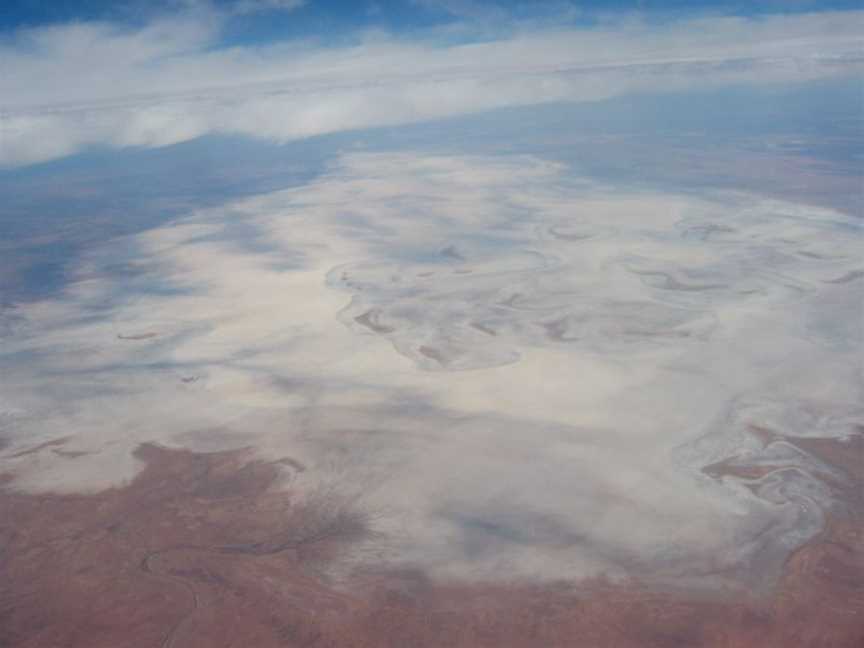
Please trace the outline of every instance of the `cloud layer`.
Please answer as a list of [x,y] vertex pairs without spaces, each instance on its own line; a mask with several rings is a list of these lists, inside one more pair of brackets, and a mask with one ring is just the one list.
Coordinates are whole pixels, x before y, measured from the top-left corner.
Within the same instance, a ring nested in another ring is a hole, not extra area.
[[224,16],[202,13],[174,19],[161,19],[136,30],[105,23],[86,23],[19,31],[0,46],[0,166],[15,166],[65,156],[90,147],[164,146],[212,133],[235,133],[283,141],[342,130],[422,121],[502,107],[556,101],[592,101],[632,92],[664,92],[719,84],[796,82],[861,72],[860,35],[864,26],[864,12],[828,12],[754,19],[726,18],[695,19],[659,25],[630,20],[588,29],[532,30],[498,39],[448,45],[436,37],[411,42],[374,33],[352,46],[325,49],[310,42],[287,42],[256,46],[218,46]]

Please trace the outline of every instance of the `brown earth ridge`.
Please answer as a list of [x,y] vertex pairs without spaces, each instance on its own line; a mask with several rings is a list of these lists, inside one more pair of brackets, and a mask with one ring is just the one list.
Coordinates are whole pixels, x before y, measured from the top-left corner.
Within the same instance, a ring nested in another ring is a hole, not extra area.
[[[357,543],[375,541],[368,516],[330,491],[300,498],[279,481],[285,466],[251,459],[248,450],[201,454],[143,444],[136,453],[146,466],[130,484],[91,495],[36,495],[17,492],[8,485],[0,490],[0,646],[5,648],[246,647],[390,648],[666,647],[859,648],[864,641],[864,434],[845,440],[797,440],[801,449],[845,472],[844,504],[830,513],[823,533],[788,556],[782,577],[768,597],[740,591],[709,597],[659,591],[643,584],[586,583],[479,585],[434,582],[417,571],[365,573],[338,584],[326,576],[326,566]],[[735,475],[744,469],[713,465],[705,473]],[[768,444],[770,435],[758,428],[753,434]],[[42,446],[55,451],[60,442]]]

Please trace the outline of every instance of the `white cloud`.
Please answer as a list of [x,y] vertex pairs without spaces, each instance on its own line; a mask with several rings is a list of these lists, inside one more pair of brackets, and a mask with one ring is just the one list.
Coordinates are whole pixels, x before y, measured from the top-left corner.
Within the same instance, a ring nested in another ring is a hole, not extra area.
[[270,12],[278,11],[281,12],[287,12],[294,11],[303,7],[307,4],[306,0],[239,0],[232,5],[232,11],[237,14],[246,14]]
[[204,13],[173,20],[161,20],[135,31],[100,22],[22,31],[0,49],[0,165],[15,166],[66,155],[90,146],[160,146],[212,133],[235,133],[284,140],[349,129],[415,122],[502,107],[554,101],[588,101],[638,91],[673,91],[714,84],[792,82],[861,71],[860,34],[864,28],[864,11],[745,19],[735,18],[698,19],[657,26],[633,20],[596,29],[534,30],[498,40],[446,46],[426,41],[409,42],[377,36],[350,47],[326,48],[299,41],[252,47],[217,47],[220,17]]
[[472,20],[494,21],[506,19],[508,13],[500,7],[490,2],[482,3],[475,0],[414,0],[414,4],[429,10],[439,11],[455,16]]

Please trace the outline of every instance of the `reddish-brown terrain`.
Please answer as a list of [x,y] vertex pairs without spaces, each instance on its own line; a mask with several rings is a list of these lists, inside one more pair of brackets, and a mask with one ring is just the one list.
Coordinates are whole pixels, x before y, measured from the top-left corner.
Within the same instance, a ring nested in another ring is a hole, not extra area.
[[[799,442],[799,447],[844,470],[854,487],[844,493],[849,504],[833,512],[823,534],[789,556],[781,580],[766,598],[738,591],[711,597],[660,592],[639,584],[475,585],[436,583],[416,572],[354,575],[349,583],[336,584],[326,576],[326,566],[357,544],[373,540],[366,517],[328,491],[300,500],[279,484],[281,465],[254,461],[243,451],[203,454],[144,445],[137,451],[146,468],[127,486],[91,495],[33,495],[0,489],[0,646],[25,648],[220,647],[511,647],[806,647],[857,648],[864,645],[864,522],[860,498],[864,477],[861,437],[847,442],[816,440]],[[36,451],[57,451],[60,441]]]

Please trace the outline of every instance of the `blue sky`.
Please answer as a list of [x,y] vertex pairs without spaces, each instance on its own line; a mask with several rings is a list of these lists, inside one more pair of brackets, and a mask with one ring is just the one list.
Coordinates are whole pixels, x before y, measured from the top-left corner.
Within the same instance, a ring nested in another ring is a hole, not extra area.
[[550,0],[256,0],[216,0],[209,2],[194,0],[131,0],[120,3],[108,0],[8,0],[0,5],[0,30],[9,31],[24,27],[94,20],[141,24],[160,14],[207,6],[232,14],[231,27],[225,32],[226,42],[252,42],[313,35],[324,38],[358,29],[381,28],[404,33],[467,21],[541,20],[585,24],[590,24],[616,14],[635,13],[661,20],[690,15],[730,15],[751,16],[768,14],[857,9],[861,4],[853,0],[770,0],[762,2],[735,0]]

